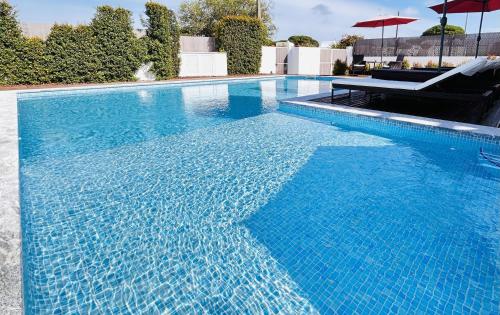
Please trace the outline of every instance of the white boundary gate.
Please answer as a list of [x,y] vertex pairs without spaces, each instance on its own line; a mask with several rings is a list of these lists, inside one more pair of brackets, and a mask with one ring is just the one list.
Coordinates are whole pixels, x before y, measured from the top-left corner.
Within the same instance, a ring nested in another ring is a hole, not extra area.
[[298,75],[332,75],[335,61],[340,60],[343,62],[348,62],[349,57],[346,49],[315,48],[316,47],[262,47],[262,56],[260,74],[276,74],[281,75],[285,74]]

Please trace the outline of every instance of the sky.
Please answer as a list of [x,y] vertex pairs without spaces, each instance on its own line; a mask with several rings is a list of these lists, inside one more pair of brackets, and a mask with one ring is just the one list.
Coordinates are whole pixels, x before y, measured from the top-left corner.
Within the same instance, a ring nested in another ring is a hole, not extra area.
[[[402,16],[418,17],[418,21],[408,25],[400,26],[399,36],[419,36],[427,28],[439,23],[439,16],[426,7],[440,2],[435,0],[343,0],[272,0],[273,4],[272,15],[278,30],[274,36],[276,40],[285,39],[292,35],[308,35],[320,41],[336,41],[344,34],[359,34],[369,38],[381,37],[381,29],[356,29],[351,27],[355,22],[381,15],[397,15],[398,10]],[[107,4],[113,6],[120,6],[130,10],[134,13],[134,19],[136,27],[140,28],[140,19],[143,14],[145,0],[8,0],[16,8],[20,21],[26,23],[88,23],[95,13],[95,8],[100,5]],[[500,32],[500,11],[485,14],[483,32]],[[479,26],[480,13],[469,14],[467,29],[467,33],[477,33]],[[454,14],[449,16],[449,23],[465,27],[466,14]],[[156,0],[176,11],[183,0]],[[386,37],[395,37],[395,27],[386,28]]]

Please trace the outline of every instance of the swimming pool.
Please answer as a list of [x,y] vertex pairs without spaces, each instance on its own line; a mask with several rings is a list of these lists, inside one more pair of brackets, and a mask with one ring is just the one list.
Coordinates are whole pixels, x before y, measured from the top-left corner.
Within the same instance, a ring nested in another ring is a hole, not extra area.
[[328,90],[329,81],[291,77],[260,80],[25,94],[19,98],[21,206],[22,223],[24,300],[26,313],[230,313],[434,313],[496,313],[500,305],[500,171],[480,157],[479,148],[498,155],[499,146],[462,138],[343,116],[319,117],[296,110],[278,110],[278,100]]

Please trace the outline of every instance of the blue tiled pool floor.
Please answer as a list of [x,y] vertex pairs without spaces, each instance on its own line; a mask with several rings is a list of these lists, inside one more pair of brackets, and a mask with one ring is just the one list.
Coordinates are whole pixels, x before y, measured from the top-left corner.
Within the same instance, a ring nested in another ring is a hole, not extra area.
[[482,167],[476,150],[400,138],[389,138],[270,111],[257,115],[129,143],[88,152],[67,150],[60,156],[51,153],[24,160],[21,171],[25,305],[27,313],[209,313],[213,314],[268,313],[301,314],[469,313],[496,314],[500,305],[499,194],[500,174]]

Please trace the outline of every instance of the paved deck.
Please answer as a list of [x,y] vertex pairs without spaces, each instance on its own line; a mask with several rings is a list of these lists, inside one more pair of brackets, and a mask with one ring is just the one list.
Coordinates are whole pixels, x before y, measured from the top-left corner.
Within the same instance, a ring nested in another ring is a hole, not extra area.
[[1,92],[0,95],[0,314],[22,314],[21,265],[21,241],[19,206],[19,178],[18,173],[19,169],[18,146],[17,98],[15,93],[9,92]]

